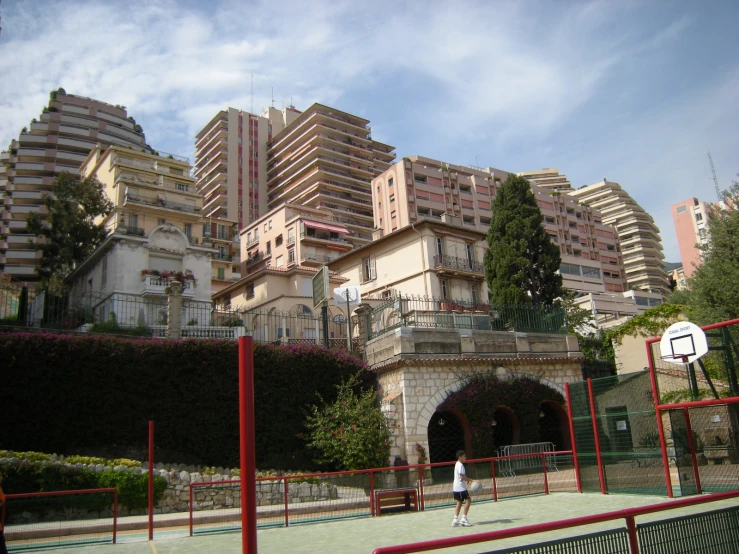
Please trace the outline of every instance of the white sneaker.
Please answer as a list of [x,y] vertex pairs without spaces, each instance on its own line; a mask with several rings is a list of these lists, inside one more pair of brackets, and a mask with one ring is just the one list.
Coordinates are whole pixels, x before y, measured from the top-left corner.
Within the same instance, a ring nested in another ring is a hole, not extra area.
[[466,517],[463,517],[459,523],[459,525],[467,527],[468,526],[472,526],[472,524],[468,521]]
[[456,517],[453,519],[452,526],[454,527],[463,525]]

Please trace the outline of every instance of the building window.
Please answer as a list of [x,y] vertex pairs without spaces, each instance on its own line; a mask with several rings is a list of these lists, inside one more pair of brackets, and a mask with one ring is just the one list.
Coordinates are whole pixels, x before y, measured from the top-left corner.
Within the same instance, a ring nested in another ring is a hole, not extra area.
[[192,239],[192,224],[188,223],[187,222],[184,226],[184,231],[186,235],[189,239]]
[[442,258],[444,253],[443,244],[443,238],[437,236],[436,241],[436,245],[437,255],[440,259]]
[[271,231],[272,227],[272,220],[269,220],[268,225],[268,229],[270,229]]
[[471,270],[474,264],[474,247],[471,243],[466,245],[466,251],[468,264]]
[[275,239],[275,247],[281,246],[283,242],[283,238],[282,235],[278,235]]
[[480,299],[479,286],[475,284],[471,284],[470,286],[471,298],[473,305],[477,305],[480,301]]
[[183,184],[179,183],[176,183],[175,188],[176,186],[176,190],[181,191],[187,192],[189,189],[188,185]]
[[393,187],[394,183],[394,179],[393,178],[389,178],[388,181],[388,188]]
[[292,244],[293,243],[295,239],[294,232],[294,228],[290,228],[289,230],[288,228],[288,244]]
[[294,249],[290,249],[289,251],[288,249],[288,264],[293,264],[295,261],[295,256]]
[[161,219],[161,218],[157,220],[157,224],[160,225],[162,225],[166,223],[166,219]]
[[440,280],[441,294],[441,298],[445,300],[449,298],[448,281],[444,280]]
[[138,226],[138,215],[129,215],[129,227],[133,228],[137,228]]
[[283,256],[281,255],[277,257],[276,260],[275,266],[278,267],[278,268],[283,266]]
[[681,205],[676,208],[676,213],[682,213],[686,211],[687,211],[687,205]]
[[695,216],[696,221],[699,222],[703,220],[703,217],[701,213],[697,213]]
[[267,241],[266,246],[266,253],[267,255],[271,254],[271,241]]
[[218,268],[217,269],[217,279],[222,281],[225,280],[225,269],[221,267],[220,267]]
[[366,282],[371,281],[376,279],[376,272],[375,259],[374,255],[370,255],[370,256],[362,260],[362,282]]

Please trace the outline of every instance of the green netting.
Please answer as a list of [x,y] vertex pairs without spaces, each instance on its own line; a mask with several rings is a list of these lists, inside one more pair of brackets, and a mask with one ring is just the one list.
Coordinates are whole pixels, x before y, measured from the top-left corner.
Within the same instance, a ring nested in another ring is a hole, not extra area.
[[[597,429],[606,488],[608,493],[651,494],[666,494],[666,487],[653,400],[648,372],[642,371],[623,375],[594,379],[592,383]],[[570,384],[570,393],[582,491],[601,491],[597,463],[595,434],[593,430],[587,382]]]

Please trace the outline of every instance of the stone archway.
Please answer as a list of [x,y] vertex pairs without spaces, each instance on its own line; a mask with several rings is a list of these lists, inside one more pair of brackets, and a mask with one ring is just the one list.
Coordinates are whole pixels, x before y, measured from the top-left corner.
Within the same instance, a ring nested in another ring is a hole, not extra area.
[[520,443],[520,425],[518,417],[513,410],[505,406],[498,406],[494,412],[493,429],[494,442],[496,450],[502,447]]
[[559,404],[553,401],[548,400],[543,402],[540,407],[539,418],[539,436],[541,442],[553,442],[555,451],[570,450],[571,446],[568,417],[563,407]]

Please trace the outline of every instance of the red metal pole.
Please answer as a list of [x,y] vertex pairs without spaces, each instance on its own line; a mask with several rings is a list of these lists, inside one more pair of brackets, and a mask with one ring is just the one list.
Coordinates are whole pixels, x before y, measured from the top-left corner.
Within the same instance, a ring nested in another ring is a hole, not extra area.
[[639,549],[637,531],[635,520],[633,515],[630,515],[625,518],[626,522],[628,536],[629,540],[630,550],[630,554],[639,554],[640,550]]
[[592,386],[592,380],[588,377],[587,382],[589,401],[594,438],[596,452],[596,456],[600,486],[602,494],[607,494],[604,475],[598,429],[595,408],[595,404]]
[[283,476],[284,486],[284,498],[285,520],[285,526],[287,527],[289,524],[289,518],[288,514],[289,510],[289,493],[288,478]]
[[549,495],[549,489],[548,480],[547,469],[546,458],[545,454],[541,454],[543,467],[544,487],[544,491],[545,495]]
[[423,472],[423,466],[419,466],[419,485],[421,498],[420,502],[422,511],[425,511],[425,497],[424,493]]
[[496,503],[498,499],[497,490],[496,476],[495,467],[495,458],[492,458],[491,461],[492,486],[493,488],[493,498]]
[[239,377],[240,421],[240,467],[242,534],[242,554],[257,554],[256,517],[256,480],[254,410],[254,378],[253,355],[253,338],[248,336],[239,338]]
[[569,383],[564,384],[566,398],[571,438],[571,448],[572,452],[576,483],[577,492],[582,493],[582,489],[581,485],[579,463],[577,456],[576,440],[575,433],[571,399],[569,387]]
[[673,499],[673,495],[667,450],[666,441],[660,409],[659,396],[656,379],[656,375],[654,365],[654,358],[652,353],[651,344],[660,340],[656,338],[654,339],[647,339],[646,344],[650,378],[652,389],[653,400],[655,407],[659,439],[666,485],[668,497]]
[[697,461],[696,450],[693,438],[692,426],[690,420],[688,407],[683,409],[686,425],[686,429],[688,436],[688,442],[690,450],[696,485],[697,493],[702,495],[702,489],[698,465]]
[[189,536],[193,536],[193,512],[194,508],[193,501],[193,485],[191,482],[189,485]]
[[148,463],[148,533],[149,541],[153,541],[153,535],[154,523],[153,519],[154,505],[154,489],[153,485],[154,481],[153,469],[154,461],[154,420],[149,420]]
[[117,530],[118,508],[118,493],[117,489],[114,489],[113,518],[113,537],[112,541],[115,545],[117,541]]
[[374,472],[370,469],[369,476],[369,482],[370,504],[370,515],[374,517],[376,514],[375,502],[374,479]]

